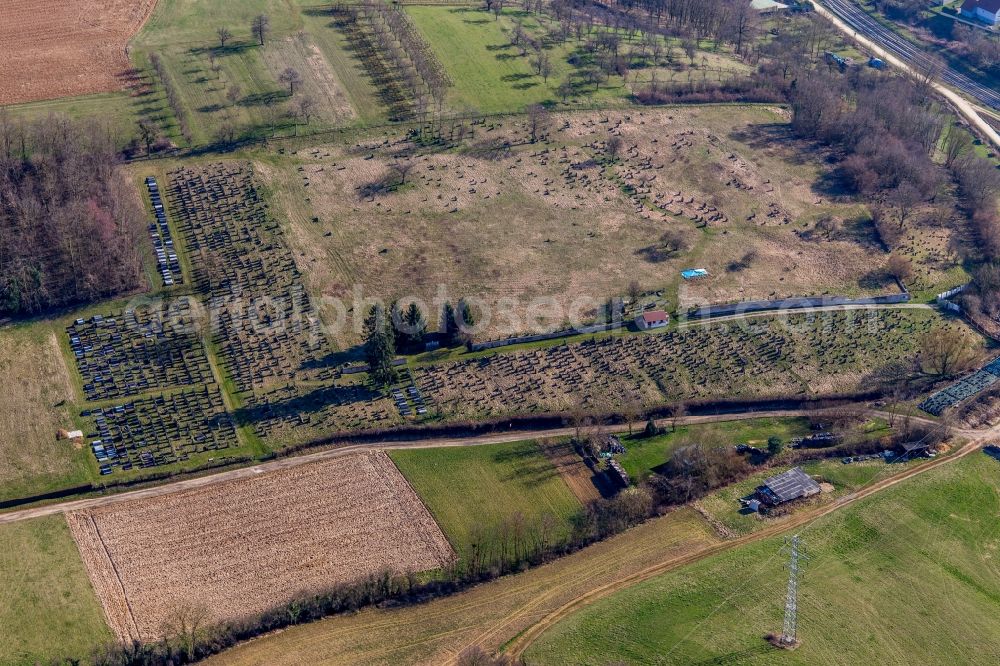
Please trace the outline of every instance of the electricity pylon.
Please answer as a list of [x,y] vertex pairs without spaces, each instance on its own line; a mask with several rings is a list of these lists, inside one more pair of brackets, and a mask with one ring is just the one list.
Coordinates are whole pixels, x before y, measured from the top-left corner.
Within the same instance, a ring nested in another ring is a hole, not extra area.
[[789,575],[786,598],[783,630],[780,640],[781,644],[791,646],[797,644],[797,587],[800,559],[809,559],[804,554],[800,553],[800,537],[796,533],[789,542],[790,550]]

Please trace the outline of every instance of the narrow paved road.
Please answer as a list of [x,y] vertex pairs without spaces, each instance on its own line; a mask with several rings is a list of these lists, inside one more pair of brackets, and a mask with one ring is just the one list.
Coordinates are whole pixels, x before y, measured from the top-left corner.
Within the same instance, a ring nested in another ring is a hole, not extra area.
[[[217,484],[340,457],[367,450],[388,450],[478,446],[552,437],[566,437],[576,433],[574,426],[549,429],[512,431],[457,438],[443,437],[343,445],[333,445],[329,448],[305,455],[283,458],[252,466],[239,468],[132,491],[36,506],[0,514],[0,525],[77,510],[95,508],[133,500],[162,496]],[[768,410],[684,417],[678,420],[678,425],[686,425],[776,417],[794,417],[814,414],[815,410]],[[968,430],[954,430],[955,434],[972,439],[982,437],[982,431]],[[625,432],[630,428],[627,423],[603,428],[616,432]],[[915,415],[912,420],[931,425],[939,425],[937,421]],[[888,414],[875,410],[871,414],[888,419]],[[642,423],[632,423],[632,429],[640,430],[646,425]],[[658,424],[665,425],[670,419],[661,419]],[[590,432],[596,428],[583,428]]]

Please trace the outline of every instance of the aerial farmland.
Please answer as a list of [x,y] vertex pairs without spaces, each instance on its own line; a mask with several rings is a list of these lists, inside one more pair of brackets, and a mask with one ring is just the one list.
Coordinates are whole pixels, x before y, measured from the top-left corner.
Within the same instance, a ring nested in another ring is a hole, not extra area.
[[[848,28],[840,3],[658,2],[474,1],[110,0],[64,3],[12,1],[0,5],[0,584],[0,664],[644,664],[726,660],[813,663],[995,662],[994,496],[1000,472],[1000,148],[988,88],[995,35],[950,27],[927,46],[942,56],[910,55],[883,34]],[[879,30],[916,31],[886,15]]]

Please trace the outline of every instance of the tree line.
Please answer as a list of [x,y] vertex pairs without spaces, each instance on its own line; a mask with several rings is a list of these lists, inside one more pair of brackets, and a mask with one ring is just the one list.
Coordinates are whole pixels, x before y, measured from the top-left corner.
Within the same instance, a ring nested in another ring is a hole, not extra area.
[[[344,16],[365,34],[357,36],[359,49],[375,79],[394,84],[401,88],[408,97],[412,105],[411,112],[418,117],[423,117],[434,108],[440,114],[447,90],[452,84],[446,72],[401,6],[395,5],[391,6],[378,0],[365,0],[358,4],[339,3],[331,11],[336,16]],[[382,62],[372,62],[373,58]]]
[[111,129],[95,121],[75,122],[59,115],[29,123],[16,121],[0,109],[0,316],[31,315],[55,308],[84,303],[139,289],[143,284],[141,245],[145,215],[134,189],[121,169]]
[[[1000,171],[992,160],[975,152],[975,138],[970,129],[955,122],[949,112],[940,106],[930,85],[937,73],[932,69],[909,76],[888,76],[859,68],[845,75],[819,70],[799,70],[791,96],[794,131],[800,136],[825,143],[837,149],[843,179],[850,188],[867,199],[875,227],[887,248],[892,250],[906,232],[906,223],[928,205],[959,210],[967,219],[975,241],[958,248],[973,267],[974,287],[965,294],[966,309],[974,318],[981,315],[997,323],[1000,316],[1000,290],[995,275],[1000,269],[1000,219],[997,202],[1000,195]],[[910,272],[904,265],[892,270],[901,278]]]
[[[731,445],[720,445],[709,435],[687,438],[648,479],[609,498],[590,502],[572,520],[568,534],[557,535],[554,517],[543,514],[533,521],[514,513],[492,528],[473,529],[470,553],[431,578],[418,574],[401,574],[387,570],[352,583],[339,584],[319,592],[299,595],[255,617],[218,624],[206,622],[206,609],[181,605],[173,613],[163,638],[149,643],[109,644],[101,647],[90,657],[94,666],[180,666],[201,660],[244,641],[279,629],[377,605],[400,607],[425,603],[444,596],[455,594],[487,581],[545,563],[611,537],[675,507],[698,499],[715,489],[744,479],[760,468]],[[949,438],[948,427],[927,427],[902,417],[892,440],[872,439],[862,432],[866,412],[851,405],[838,408],[823,405],[809,419],[836,429],[857,429],[858,437],[845,436],[841,445],[818,452],[795,451],[795,461],[880,450],[896,442],[920,440],[935,443]],[[461,664],[492,664],[490,656],[474,647],[462,655]],[[782,454],[784,443],[774,436],[768,440],[768,458],[763,464]],[[664,431],[651,421],[647,426],[646,436],[660,436]],[[587,447],[594,436],[579,434],[577,448]],[[677,419],[684,414],[683,405],[675,405],[672,413],[675,432]]]

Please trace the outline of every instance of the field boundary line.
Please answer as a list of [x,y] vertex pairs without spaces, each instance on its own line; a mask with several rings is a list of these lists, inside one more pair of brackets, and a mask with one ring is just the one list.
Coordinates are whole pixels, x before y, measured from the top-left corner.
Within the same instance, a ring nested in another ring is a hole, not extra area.
[[[120,574],[92,512],[88,511],[80,511],[66,515],[66,522],[94,593],[100,603],[106,624],[122,643],[141,641],[142,635]],[[111,597],[118,597],[122,604],[114,604]],[[112,584],[110,574],[115,576]],[[95,557],[100,562],[93,562]]]
[[[290,468],[365,451],[380,450],[439,448],[501,444],[541,438],[573,436],[577,431],[576,427],[564,426],[555,428],[510,430],[466,436],[434,436],[406,439],[362,442],[340,445],[331,441],[330,447],[310,453],[289,456],[205,475],[108,495],[71,500],[0,513],[0,525],[51,515],[105,506],[135,499],[161,496],[254,476],[262,473]],[[799,409],[772,409],[688,416],[677,422],[686,425],[776,417],[802,417],[811,410]],[[620,423],[609,426],[612,432],[627,432],[629,423]],[[646,421],[631,423],[633,429],[643,429]],[[593,431],[596,427],[585,428],[587,432]],[[668,419],[657,419],[661,423],[666,423]]]
[[112,558],[98,524],[92,513],[88,513],[87,518],[92,524],[103,552],[111,566],[111,568],[119,587],[128,612],[128,617],[132,626],[129,628],[135,631],[136,641],[142,639],[138,626],[133,609],[117,566]]

